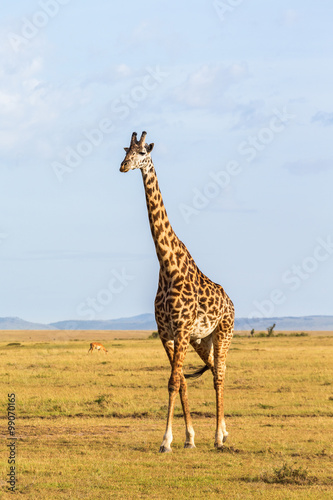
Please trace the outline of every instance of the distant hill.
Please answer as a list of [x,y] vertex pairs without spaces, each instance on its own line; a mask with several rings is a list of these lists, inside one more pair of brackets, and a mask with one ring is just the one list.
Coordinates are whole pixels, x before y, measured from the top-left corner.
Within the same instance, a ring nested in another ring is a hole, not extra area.
[[[23,320],[19,318],[0,318],[0,330],[157,330],[154,314],[143,314],[137,316],[108,320],[68,320],[45,324],[29,322]],[[235,330],[250,330],[253,328],[258,331],[264,331],[275,322],[276,324],[275,330],[286,331],[284,330],[299,331],[333,331],[333,316],[306,316],[302,317],[283,317],[261,318],[248,319],[246,318],[237,318],[235,321]]]
[[56,330],[56,328],[51,325],[29,322],[21,319],[17,317],[4,317],[0,319],[0,330]]
[[275,331],[279,330],[283,331],[287,330],[296,331],[328,331],[333,330],[333,316],[304,316],[302,317],[283,317],[261,318],[248,319],[246,318],[239,318],[235,320],[235,330],[250,330],[252,329],[266,331],[266,328],[276,323]]
[[[307,316],[305,317],[283,317],[261,318],[248,319],[246,318],[237,318],[235,321],[235,330],[249,330],[253,329],[266,331],[266,328],[276,322],[276,330],[310,330],[333,330],[333,316]],[[157,330],[154,314],[143,314],[141,315],[128,318],[123,318],[111,320],[73,320],[51,323],[51,326],[61,329],[72,330],[78,329],[87,330]]]
[[111,320],[70,320],[51,323],[50,326],[63,330],[153,330],[157,329],[154,314],[144,314],[127,318],[123,318]]

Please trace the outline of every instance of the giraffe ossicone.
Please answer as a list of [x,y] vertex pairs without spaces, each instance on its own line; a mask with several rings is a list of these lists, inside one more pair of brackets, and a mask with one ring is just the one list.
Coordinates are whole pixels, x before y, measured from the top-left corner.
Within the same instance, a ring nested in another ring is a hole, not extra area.
[[[150,227],[160,267],[157,294],[155,300],[155,315],[159,335],[171,365],[171,375],[168,383],[169,401],[166,429],[159,452],[171,452],[172,432],[172,423],[176,397],[179,391],[186,427],[185,448],[194,448],[194,434],[189,407],[186,378],[196,378],[208,369],[212,370],[216,395],[216,420],[215,447],[221,450],[228,435],[225,424],[223,398],[226,358],[233,333],[234,321],[234,305],[222,287],[209,279],[199,270],[186,247],[178,238],[171,227],[163,202],[154,166],[150,154],[155,144],[145,144],[146,132],[143,132],[139,141],[134,131],[131,139],[130,148],[125,148],[126,154],[120,168],[121,173],[136,169],[141,169],[144,186]],[[205,366],[191,375],[184,376],[182,368],[189,343],[204,362]]]

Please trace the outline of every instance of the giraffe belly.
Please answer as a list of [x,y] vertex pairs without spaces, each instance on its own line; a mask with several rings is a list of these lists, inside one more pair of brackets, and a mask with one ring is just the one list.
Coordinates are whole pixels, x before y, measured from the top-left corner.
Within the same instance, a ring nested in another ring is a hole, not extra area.
[[209,318],[202,316],[204,317],[199,317],[195,323],[194,327],[193,332],[191,335],[191,339],[197,340],[202,339],[210,335],[214,331],[217,326],[219,322],[219,319],[218,319],[211,321],[207,319]]

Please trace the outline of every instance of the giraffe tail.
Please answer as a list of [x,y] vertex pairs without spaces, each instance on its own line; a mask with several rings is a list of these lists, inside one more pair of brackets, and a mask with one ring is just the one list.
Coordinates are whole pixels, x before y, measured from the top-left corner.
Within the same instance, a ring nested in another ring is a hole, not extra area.
[[204,365],[204,366],[191,374],[184,374],[184,377],[187,379],[196,379],[200,377],[205,371],[209,370],[209,367],[206,365]]

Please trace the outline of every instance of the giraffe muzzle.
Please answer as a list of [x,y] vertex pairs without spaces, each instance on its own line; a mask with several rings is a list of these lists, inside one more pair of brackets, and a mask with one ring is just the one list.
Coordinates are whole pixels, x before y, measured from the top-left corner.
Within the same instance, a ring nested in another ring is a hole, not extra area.
[[131,169],[130,168],[126,163],[122,163],[120,167],[120,172],[127,172]]

